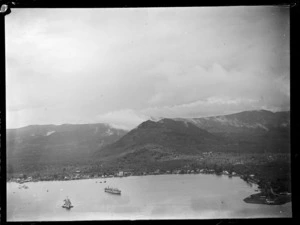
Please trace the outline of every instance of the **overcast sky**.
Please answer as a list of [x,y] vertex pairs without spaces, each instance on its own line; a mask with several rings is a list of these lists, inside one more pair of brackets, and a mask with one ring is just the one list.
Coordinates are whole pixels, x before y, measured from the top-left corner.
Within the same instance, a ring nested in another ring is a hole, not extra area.
[[119,128],[130,129],[149,118],[172,117],[199,117],[226,114],[248,110],[266,109],[274,111],[289,110],[290,104],[290,41],[289,7],[246,6],[242,7],[167,8],[107,9],[12,9],[12,13],[6,16],[6,86],[7,128],[15,128],[35,124],[92,123],[100,122],[109,123]]

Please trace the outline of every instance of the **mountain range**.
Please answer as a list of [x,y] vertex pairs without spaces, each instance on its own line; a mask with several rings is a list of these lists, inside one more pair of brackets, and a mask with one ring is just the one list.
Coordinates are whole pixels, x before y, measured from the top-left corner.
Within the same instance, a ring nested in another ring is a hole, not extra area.
[[289,152],[290,138],[290,112],[277,112],[275,113],[265,110],[259,111],[247,111],[239,113],[222,116],[217,116],[201,118],[191,118],[162,119],[156,122],[148,120],[129,132],[119,140],[111,144],[106,146],[100,151],[96,151],[96,157],[123,156],[127,153],[139,152],[141,149],[150,151],[169,152],[179,154],[196,154],[202,152],[212,151],[225,152],[254,152],[258,153],[271,152]]
[[191,156],[195,154],[211,151],[220,152],[235,152],[250,153],[281,152],[288,153],[290,149],[290,112],[274,112],[262,110],[258,111],[248,111],[227,115],[198,118],[166,118],[156,121],[147,120],[130,131],[116,129],[106,124],[87,124],[73,125],[69,124],[59,125],[37,125],[16,129],[7,129],[7,155],[8,163],[15,167],[25,165],[36,169],[36,164],[62,164],[87,163],[91,161],[116,159],[116,158],[129,160],[133,158],[137,161],[148,159],[153,162],[158,158],[176,154]]
[[120,129],[116,129],[106,124],[97,123],[99,124],[84,124],[42,125],[33,125],[17,129],[7,129],[7,158],[8,164],[15,168],[20,167],[33,168],[42,167],[46,165],[65,164],[67,165],[77,163],[85,164],[89,160],[91,159],[94,152],[99,150],[109,144],[114,142],[128,132]]

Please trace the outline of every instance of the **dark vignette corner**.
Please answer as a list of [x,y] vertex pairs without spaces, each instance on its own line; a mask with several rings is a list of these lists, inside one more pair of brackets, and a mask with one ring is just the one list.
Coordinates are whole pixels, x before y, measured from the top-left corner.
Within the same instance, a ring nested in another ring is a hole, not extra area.
[[5,167],[6,169],[6,150],[5,152],[6,146],[6,115],[5,104],[6,100],[5,95],[5,18],[6,14],[1,12],[0,17],[0,33],[1,37],[0,50],[1,57],[0,55],[0,85],[1,85],[0,89],[1,93],[0,96],[1,100],[0,101],[1,105],[0,112],[0,118],[1,136],[0,155],[1,159],[0,164],[1,162],[1,171],[0,175],[1,185],[1,195],[0,199],[1,211],[1,221],[6,221],[6,213],[5,215],[6,209],[6,187],[5,183],[6,179]]
[[[6,212],[5,208],[6,204],[6,184],[5,186],[6,178],[6,113],[5,80],[5,15],[0,15],[0,20],[1,50],[0,48],[1,56],[0,58],[1,62],[0,68],[1,70],[0,76],[1,75],[0,81],[1,99],[0,101],[1,105],[1,111],[0,109],[1,116],[0,120],[1,132],[1,144],[0,148],[1,164],[1,185],[4,185],[1,188],[1,196],[0,200],[1,206],[1,221],[6,221]],[[295,75],[298,71],[296,67],[296,59],[298,62],[299,50],[299,43],[296,41],[299,40],[299,35],[297,31],[297,26],[300,25],[296,22],[299,16],[299,5],[291,7],[291,79],[291,92],[295,93],[290,95],[296,94],[295,91],[296,80]],[[27,0],[23,1],[16,1],[16,7],[48,7],[46,6],[55,7],[68,7],[68,3],[58,3],[58,1],[53,1],[52,5],[49,1],[45,1],[45,3],[39,3],[42,1],[36,0]],[[297,116],[296,99],[291,97],[291,107],[293,108],[291,111],[291,120],[294,120],[291,130],[292,130],[291,137],[295,139],[298,134]],[[296,172],[298,168],[299,154],[295,141],[292,141],[291,155],[292,159],[292,176],[294,181],[296,176],[297,176]],[[89,3],[82,3],[77,5],[75,2],[72,6],[77,7],[91,7],[93,3],[93,0]],[[298,218],[297,214],[298,210],[298,203],[293,203],[293,217]],[[131,6],[135,7],[138,5],[107,5],[103,7],[124,7]],[[296,182],[293,182],[293,190],[298,190],[298,185]],[[293,193],[294,198],[297,202],[299,197],[295,191]],[[234,5],[236,4],[235,0],[230,2]],[[284,1],[288,3],[292,3],[292,1]],[[274,1],[278,3],[280,1]],[[97,6],[101,6],[96,3]],[[241,1],[242,3],[245,1]]]

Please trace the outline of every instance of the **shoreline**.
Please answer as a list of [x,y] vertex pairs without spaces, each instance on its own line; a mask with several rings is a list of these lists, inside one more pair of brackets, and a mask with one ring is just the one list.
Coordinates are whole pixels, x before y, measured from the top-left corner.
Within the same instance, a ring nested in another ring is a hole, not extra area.
[[217,173],[212,171],[202,171],[204,172],[184,173],[162,173],[156,174],[154,173],[141,175],[135,174],[124,176],[117,176],[111,175],[103,177],[88,177],[88,175],[84,175],[81,177],[74,179],[57,179],[45,180],[35,179],[24,181],[19,181],[12,179],[7,181],[7,183],[16,183],[22,185],[26,188],[26,183],[31,183],[49,181],[51,182],[56,181],[65,181],[82,180],[103,179],[103,180],[111,178],[123,178],[135,176],[141,177],[144,176],[149,176],[170,175],[195,175],[199,174],[208,175],[223,176],[227,176],[228,178],[237,177],[252,185],[254,184],[258,186],[258,189],[254,191],[259,191],[259,193],[253,194],[242,200],[245,202],[251,204],[256,204],[277,205],[281,205],[287,203],[291,201],[291,193],[285,192],[287,193],[283,193],[275,194],[278,196],[273,196],[268,198],[264,192],[259,186],[259,180],[252,179],[244,175],[234,174],[236,175],[229,174],[225,172],[221,173]]
[[[201,172],[181,173],[157,173],[137,174],[133,174],[121,176],[115,175],[107,175],[103,177],[101,176],[90,176],[87,174],[85,174],[79,177],[70,177],[62,179],[53,179],[49,178],[43,179],[38,178],[32,179],[23,179],[17,180],[20,178],[12,178],[6,181],[8,183],[12,182],[13,183],[17,183],[22,184],[32,182],[54,181],[64,181],[79,180],[96,179],[100,179],[119,178],[123,178],[135,176],[139,176],[140,177],[145,176],[149,176],[154,175],[152,176],[165,175],[185,175],[189,174],[190,175],[205,174],[218,176],[222,176],[222,175],[230,177],[240,177],[242,180],[244,175],[241,175],[237,174],[231,175],[225,172],[223,173],[218,173],[211,171],[207,171],[205,172]],[[253,179],[250,183],[255,184],[257,184]]]
[[213,152],[209,152],[187,158],[178,157],[175,159],[169,159],[165,161],[146,162],[142,161],[122,161],[121,159],[110,161],[93,162],[80,165],[63,165],[55,167],[49,167],[39,170],[20,170],[7,174],[6,182],[15,182],[21,184],[28,182],[55,181],[63,181],[92,179],[104,179],[114,177],[119,178],[133,176],[164,175],[187,174],[213,174],[217,176],[224,175],[229,177],[239,177],[247,183],[258,185],[257,191],[264,193],[286,193],[291,192],[290,171],[290,167],[289,154],[240,154]]
[[251,195],[244,199],[243,200],[244,202],[252,204],[256,204],[275,205],[282,205],[286,203],[291,202],[291,193],[281,193],[277,195],[279,196],[273,197],[269,197],[265,194],[261,192],[260,193],[254,194]]

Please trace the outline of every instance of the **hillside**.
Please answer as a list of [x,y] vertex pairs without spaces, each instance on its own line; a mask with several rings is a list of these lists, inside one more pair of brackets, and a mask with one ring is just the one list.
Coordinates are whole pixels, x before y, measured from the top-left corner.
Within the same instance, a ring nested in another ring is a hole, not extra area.
[[168,149],[184,154],[188,154],[196,152],[200,149],[203,150],[209,150],[212,145],[216,145],[220,144],[225,140],[210,133],[205,130],[199,128],[193,124],[188,122],[177,121],[170,119],[162,119],[162,120],[155,122],[149,120],[141,124],[136,128],[132,130],[126,135],[116,142],[112,144],[107,146],[101,150],[97,152],[97,155],[103,157],[113,155],[123,154],[135,150],[141,149],[148,145],[154,145],[161,148]]
[[7,160],[9,173],[18,172],[35,171],[56,169],[61,170],[66,167],[90,167],[103,165],[108,167],[121,165],[125,168],[129,165],[139,167],[146,164],[154,168],[156,164],[179,161],[191,160],[207,152],[220,152],[228,154],[252,153],[256,154],[265,153],[290,153],[290,121],[289,112],[281,112],[275,113],[262,110],[260,111],[248,111],[229,115],[190,119],[186,118],[164,119],[155,122],[150,120],[144,122],[129,132],[113,128],[104,124],[91,124],[73,125],[69,124],[59,125],[37,125],[16,129],[7,129]]
[[258,111],[246,111],[228,115],[188,119],[176,119],[180,121],[187,121],[192,123],[198,127],[206,130],[212,133],[226,138],[230,143],[234,143],[241,147],[240,150],[248,152],[281,152],[285,153],[290,151],[290,111],[282,112],[274,112],[263,110]]
[[86,164],[90,159],[93,152],[102,148],[108,144],[112,143],[124,135],[126,131],[113,128],[105,124],[81,124],[77,125],[67,124],[61,125],[39,125],[29,126],[17,129],[7,129],[7,153],[8,171],[22,169],[35,170],[38,168],[43,168],[49,165],[65,165],[77,163]]
[[257,111],[246,111],[238,113],[227,115],[188,119],[184,118],[178,118],[175,120],[190,122],[201,128],[213,133],[241,133],[250,132],[254,133],[268,131],[276,129],[283,129],[289,132],[290,122],[290,112],[274,112],[263,110]]
[[156,122],[150,120],[143,123],[125,135],[115,143],[110,144],[96,152],[95,157],[101,159],[123,157],[127,159],[132,158],[138,160],[144,158],[154,159],[163,157],[167,155],[184,155],[195,154],[209,151],[218,152],[260,153],[272,152],[275,153],[288,153],[290,149],[290,127],[289,112],[281,112],[275,113],[264,110],[259,111],[248,111],[229,115],[201,118],[185,119],[187,118],[166,119],[162,119]]

